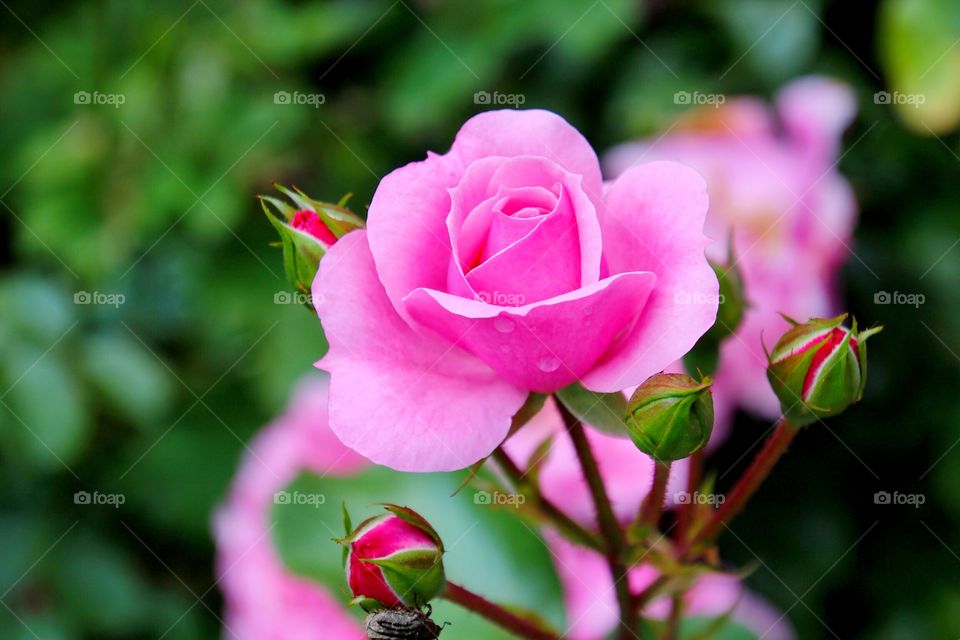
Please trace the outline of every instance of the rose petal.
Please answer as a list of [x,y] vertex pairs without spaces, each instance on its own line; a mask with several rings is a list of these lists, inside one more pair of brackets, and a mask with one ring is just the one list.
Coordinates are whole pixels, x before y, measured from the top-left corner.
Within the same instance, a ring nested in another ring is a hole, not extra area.
[[331,428],[344,444],[377,463],[405,471],[446,471],[464,468],[489,454],[505,437],[513,415],[525,401],[526,393],[499,378],[487,366],[447,341],[416,334],[393,309],[379,281],[364,230],[345,235],[324,257],[312,290],[331,350],[318,365],[331,372],[329,415]]
[[564,295],[518,307],[496,306],[430,289],[416,289],[405,301],[410,317],[476,355],[505,379],[521,388],[548,393],[567,385],[583,376],[615,340],[619,333],[628,330],[642,310],[656,278],[646,271],[619,274]]
[[673,162],[654,162],[631,168],[610,186],[598,211],[603,234],[604,256],[611,273],[646,271],[656,274],[657,283],[633,329],[609,349],[608,354],[582,378],[586,387],[598,391],[616,391],[638,384],[685,354],[714,322],[718,304],[718,281],[704,255],[704,248],[709,241],[702,232],[708,202],[704,180],[691,169]]

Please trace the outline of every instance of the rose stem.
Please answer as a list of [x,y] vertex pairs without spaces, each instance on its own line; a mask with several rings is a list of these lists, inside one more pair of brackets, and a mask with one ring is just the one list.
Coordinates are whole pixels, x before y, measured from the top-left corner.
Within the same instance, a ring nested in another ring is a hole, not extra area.
[[448,581],[442,597],[460,606],[481,616],[519,637],[531,640],[558,640],[558,636],[539,627],[530,621],[517,615],[502,607],[452,582]]
[[[589,531],[571,518],[548,499],[544,497],[537,487],[530,485],[530,491],[538,509],[551,520],[558,529],[577,543],[599,551],[603,553],[604,547],[595,534]],[[519,491],[524,482],[524,473],[501,447],[494,451],[493,457],[505,475],[509,477],[515,489]]]
[[655,598],[662,587],[669,581],[670,577],[666,575],[661,574],[643,590],[632,598],[633,602],[633,606],[639,613]]
[[677,640],[679,637],[679,628],[682,617],[683,602],[681,594],[675,594],[672,598],[670,612],[666,629],[664,635],[664,640]]
[[623,627],[620,636],[623,639],[635,638],[638,623],[638,615],[633,603],[626,577],[627,570],[623,560],[627,546],[627,540],[614,514],[601,477],[597,463],[580,421],[569,411],[558,397],[556,402],[581,464],[582,470],[595,504],[599,526],[606,542],[607,552],[607,560],[615,587],[620,614],[620,621]]
[[689,499],[683,504],[679,506],[677,513],[677,527],[676,540],[684,540],[689,529],[694,512],[693,497],[698,490],[703,468],[703,451],[692,454],[689,459],[688,474],[686,488],[687,495]]
[[774,432],[767,440],[763,448],[756,456],[749,467],[736,483],[727,500],[714,512],[706,525],[699,531],[689,543],[683,546],[681,556],[684,556],[702,543],[713,539],[724,525],[732,520],[743,508],[749,499],[767,477],[776,463],[784,453],[800,429],[787,422],[786,418],[781,418]]
[[650,490],[645,498],[640,510],[639,519],[641,524],[656,527],[659,522],[665,498],[665,495],[671,467],[670,463],[655,462],[653,482]]

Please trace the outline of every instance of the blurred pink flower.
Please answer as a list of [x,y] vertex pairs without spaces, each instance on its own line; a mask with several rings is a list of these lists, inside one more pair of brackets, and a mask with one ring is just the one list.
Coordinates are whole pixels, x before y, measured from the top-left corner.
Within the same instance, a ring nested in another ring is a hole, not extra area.
[[[602,640],[617,628],[618,612],[614,588],[606,560],[598,552],[572,544],[554,532],[548,531],[546,536],[557,570],[563,592],[567,614],[567,636],[571,640]],[[691,617],[719,617],[732,611],[731,622],[742,626],[767,640],[792,640],[794,633],[788,619],[763,599],[747,590],[738,578],[725,574],[707,574],[697,580],[684,597],[684,615]],[[657,577],[657,571],[649,565],[640,565],[629,572],[628,579],[633,593],[639,593]],[[641,614],[648,619],[666,619],[670,609],[669,599],[661,598],[653,600]]]
[[369,463],[341,444],[327,426],[327,381],[310,376],[299,384],[285,413],[262,430],[251,442],[226,500],[218,509],[214,519],[214,535],[217,545],[216,570],[225,601],[224,638],[232,640],[312,640],[321,636],[330,640],[361,640],[364,636],[361,627],[347,612],[340,600],[315,583],[292,574],[282,566],[271,537],[270,513],[275,492],[283,489],[303,470],[319,474],[348,475],[363,469]]
[[737,264],[743,275],[750,307],[736,336],[724,341],[714,389],[717,405],[717,432],[722,436],[726,413],[736,404],[769,418],[779,415],[778,403],[764,376],[766,361],[760,335],[771,346],[789,326],[778,314],[783,313],[804,320],[811,316],[831,317],[836,311],[836,273],[848,250],[856,215],[856,201],[848,183],[835,169],[841,135],[855,115],[856,104],[850,87],[823,77],[807,77],[792,82],[778,93],[774,114],[759,99],[735,98],[718,108],[707,107],[689,112],[674,129],[656,140],[623,144],[607,152],[604,165],[612,177],[622,174],[637,163],[667,159],[687,164],[705,176],[711,201],[704,230],[715,242],[708,249],[709,258],[726,261],[727,237],[732,230]]
[[[553,437],[548,455],[541,463],[538,477],[543,494],[568,515],[587,527],[596,528],[596,517],[592,498],[580,468],[577,456],[554,401],[551,397],[539,413],[504,445],[506,450],[522,468],[526,467],[537,446],[549,437]],[[589,428],[586,433],[596,459],[616,516],[622,524],[627,525],[636,517],[642,501],[649,491],[653,480],[654,462],[650,457],[640,452],[627,436],[617,437]],[[680,460],[673,465],[667,489],[667,504],[674,503],[677,492],[684,491],[688,465],[688,460]]]
[[[675,163],[657,162],[635,167],[604,188],[596,155],[581,133],[550,111],[484,111],[463,124],[449,152],[405,165],[382,179],[370,204],[367,229],[353,232],[338,241],[323,259],[312,292],[331,348],[318,366],[331,372],[330,426],[345,444],[380,464],[407,471],[437,471],[463,468],[488,455],[506,437],[512,417],[530,390],[550,393],[579,379],[592,390],[615,391],[638,384],[686,353],[715,320],[718,283],[705,258],[702,228],[707,202],[703,181],[696,173]],[[698,305],[678,304],[680,295],[714,301]]]

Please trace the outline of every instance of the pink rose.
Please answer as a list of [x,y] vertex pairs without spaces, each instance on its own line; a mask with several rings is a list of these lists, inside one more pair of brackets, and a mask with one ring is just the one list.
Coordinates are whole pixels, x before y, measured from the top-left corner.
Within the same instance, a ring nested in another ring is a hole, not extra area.
[[217,511],[214,521],[214,535],[217,545],[217,570],[219,585],[225,598],[224,637],[233,640],[307,640],[316,638],[320,630],[329,640],[359,640],[364,637],[361,627],[347,612],[338,599],[316,583],[292,574],[284,568],[273,545],[269,518],[275,492],[284,488],[304,469],[320,474],[345,475],[357,472],[368,463],[342,445],[329,430],[326,419],[327,381],[312,378],[304,380],[296,390],[290,406],[283,416],[263,429],[253,440],[234,481],[229,496]]
[[[856,113],[854,95],[848,86],[819,76],[797,79],[778,93],[775,114],[754,98],[735,98],[719,108],[710,107],[692,112],[670,133],[654,141],[624,144],[611,150],[605,157],[605,167],[614,175],[627,172],[638,163],[661,159],[677,160],[698,170],[706,179],[712,202],[705,226],[707,235],[718,241],[707,250],[711,258],[726,262],[726,237],[733,231],[735,258],[744,278],[749,307],[737,334],[724,342],[714,388],[715,398],[730,398],[726,405],[738,404],[767,417],[779,416],[779,405],[765,378],[766,361],[760,335],[771,346],[789,327],[779,313],[805,319],[811,316],[831,317],[836,314],[835,276],[848,251],[856,216],[856,205],[850,185],[835,169],[841,135]],[[717,428],[722,434],[724,417],[718,407]]]
[[318,365],[331,372],[330,427],[345,444],[374,461],[401,470],[437,471],[463,468],[489,454],[506,436],[511,418],[530,391],[551,392],[578,380],[595,391],[616,391],[637,384],[686,353],[715,320],[716,304],[678,305],[678,296],[714,299],[719,286],[703,255],[707,240],[701,230],[707,206],[704,183],[696,173],[675,163],[659,162],[636,167],[604,186],[596,156],[586,140],[561,117],[546,111],[507,111],[481,113],[464,124],[449,152],[401,167],[382,179],[369,207],[367,230],[345,235],[324,257],[312,289],[331,350]]

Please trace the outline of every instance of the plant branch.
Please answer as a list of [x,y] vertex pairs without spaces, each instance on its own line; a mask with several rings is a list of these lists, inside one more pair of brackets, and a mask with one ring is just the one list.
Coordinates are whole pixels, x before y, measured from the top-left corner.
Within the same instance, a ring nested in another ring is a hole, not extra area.
[[546,516],[558,530],[577,543],[600,552],[604,552],[604,546],[593,532],[588,530],[571,518],[548,499],[542,493],[533,483],[527,483],[524,479],[525,473],[519,468],[511,457],[501,447],[494,451],[493,456],[502,471],[510,480],[515,490],[522,492],[522,488],[527,488],[538,510]]
[[638,615],[631,596],[626,576],[627,570],[623,560],[628,541],[615,516],[594,456],[581,423],[565,406],[557,397],[556,402],[574,446],[595,505],[599,527],[606,543],[607,559],[616,592],[622,629],[619,637],[625,639],[635,638],[638,623]]
[[529,640],[559,640],[559,636],[552,632],[542,628],[533,622],[514,613],[454,583],[448,581],[441,597],[479,615],[519,637]]
[[663,507],[671,467],[671,463],[655,462],[653,482],[650,490],[644,500],[638,516],[640,524],[656,528],[659,522]]

